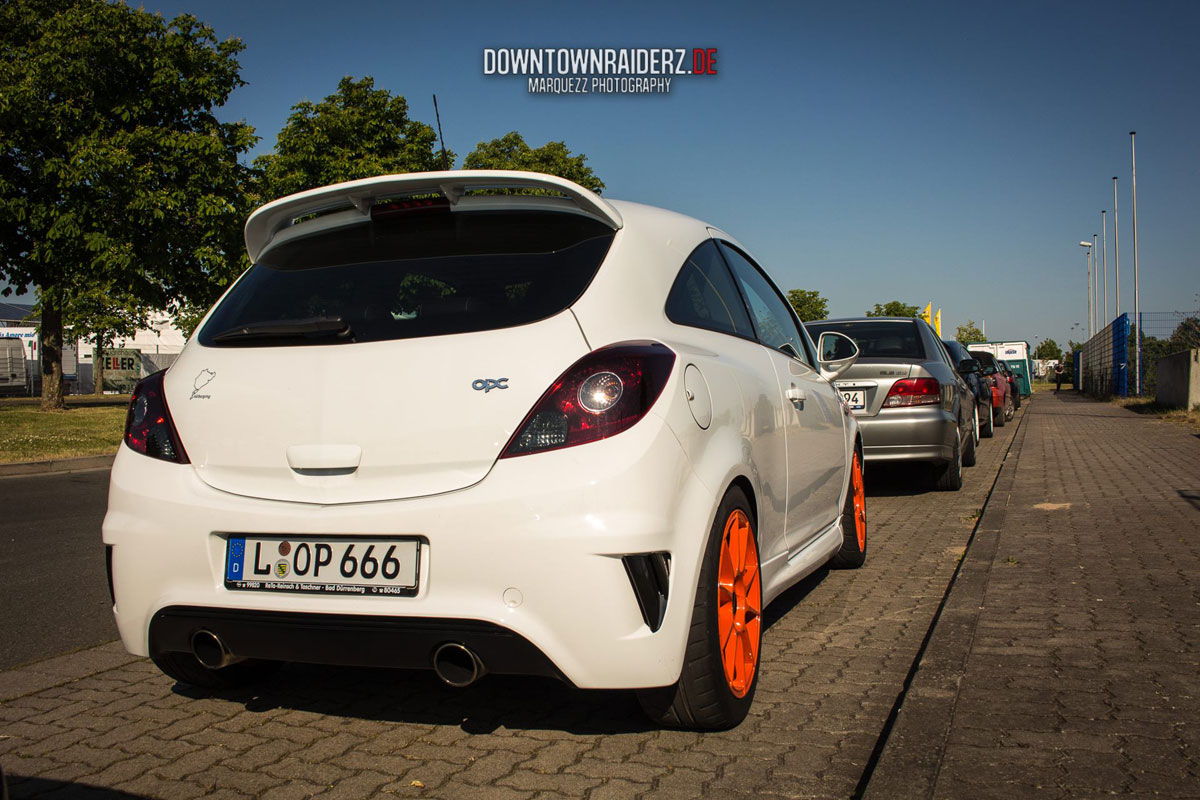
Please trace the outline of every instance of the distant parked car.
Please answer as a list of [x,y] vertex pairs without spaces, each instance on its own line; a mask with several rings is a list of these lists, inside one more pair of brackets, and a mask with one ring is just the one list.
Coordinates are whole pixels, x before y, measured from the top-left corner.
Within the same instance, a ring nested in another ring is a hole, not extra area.
[[1021,404],[1021,398],[1020,385],[1016,375],[1008,364],[1003,361],[999,360],[997,362],[999,367],[1004,374],[1008,382],[1013,402],[1014,411],[1019,409]]
[[989,353],[980,351],[971,351],[983,367],[983,373],[989,381],[992,391],[992,410],[995,427],[1002,427],[1013,417],[1015,410],[1012,387],[1007,378],[1001,370],[999,363],[995,357]]
[[870,317],[828,320],[805,324],[815,339],[830,331],[851,337],[859,347],[859,359],[834,382],[859,423],[866,461],[926,462],[932,465],[932,485],[939,490],[958,490],[962,484],[962,467],[975,464],[976,422],[974,397],[936,333],[923,319]]
[[977,413],[979,438],[991,438],[994,434],[992,411],[991,385],[982,372],[982,366],[971,351],[955,340],[943,340],[944,345],[951,356],[958,372],[970,388],[975,398]]

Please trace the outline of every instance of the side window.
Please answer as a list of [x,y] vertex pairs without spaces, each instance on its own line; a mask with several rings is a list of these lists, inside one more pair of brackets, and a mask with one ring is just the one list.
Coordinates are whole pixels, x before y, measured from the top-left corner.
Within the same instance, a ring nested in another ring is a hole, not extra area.
[[667,318],[678,324],[718,331],[746,338],[753,338],[754,333],[742,299],[714,242],[709,239],[694,250],[682,267],[668,296],[666,310]]
[[748,258],[728,245],[721,243],[720,248],[741,287],[752,316],[759,341],[774,349],[783,349],[803,361],[809,361],[807,346],[795,323],[791,308],[759,270]]

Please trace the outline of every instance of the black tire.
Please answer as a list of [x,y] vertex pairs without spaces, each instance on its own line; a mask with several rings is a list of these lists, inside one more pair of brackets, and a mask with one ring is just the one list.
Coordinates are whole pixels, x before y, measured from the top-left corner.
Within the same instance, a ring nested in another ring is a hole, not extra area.
[[[982,415],[986,417],[986,426],[981,421],[980,426],[980,438],[992,438],[994,435],[994,421],[991,407],[989,403],[985,415]],[[978,405],[977,407],[977,415],[978,413]]]
[[962,488],[962,469],[964,461],[961,444],[957,437],[957,429],[956,432],[952,459],[949,463],[933,465],[933,488],[939,491],[956,491]]
[[[862,481],[863,468],[860,454],[856,448],[853,456],[846,500],[840,519],[843,536],[843,542],[840,549],[829,562],[829,567],[837,569],[852,569],[861,567],[865,563],[867,547],[867,527],[865,493]],[[861,503],[862,523],[861,542],[859,536],[856,502]],[[857,472],[858,486],[855,485],[855,472]]]
[[1019,410],[1021,405],[1021,396],[1019,388],[1015,388],[1013,392],[1014,410]]
[[1011,393],[1007,397],[1004,409],[1004,416],[1006,422],[1012,420],[1015,415],[1015,410],[1012,396]]
[[978,427],[977,410],[974,417],[972,430],[968,437],[968,440],[962,455],[962,465],[965,467],[972,467],[976,465],[976,443]]
[[167,676],[179,682],[203,689],[214,690],[234,689],[254,684],[267,678],[281,666],[279,662],[250,659],[238,662],[222,668],[212,669],[205,666],[190,653],[168,652],[152,656],[153,663]]
[[740,723],[747,715],[757,686],[761,656],[761,618],[757,618],[758,641],[752,650],[754,666],[749,685],[741,696],[736,695],[727,679],[719,643],[717,609],[719,562],[727,523],[738,510],[746,516],[755,543],[754,580],[758,585],[759,607],[761,612],[761,588],[755,519],[744,491],[733,486],[725,495],[711,528],[701,567],[681,675],[673,686],[640,690],[637,694],[645,713],[656,722],[664,726],[702,730],[727,729]]
[[993,408],[993,418],[995,427],[1004,427],[1006,422],[1005,410],[1008,404],[1006,403],[997,409]]

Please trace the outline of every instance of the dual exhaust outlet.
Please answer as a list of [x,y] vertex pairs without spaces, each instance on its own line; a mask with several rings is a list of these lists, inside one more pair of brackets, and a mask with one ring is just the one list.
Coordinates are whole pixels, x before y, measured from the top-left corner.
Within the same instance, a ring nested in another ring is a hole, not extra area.
[[[447,642],[438,646],[432,655],[432,667],[438,678],[451,687],[462,688],[469,686],[487,673],[486,666],[475,652],[461,643]],[[191,641],[192,653],[201,664],[210,669],[220,669],[245,660],[240,656],[235,655],[218,635],[209,630],[201,629],[192,634]]]

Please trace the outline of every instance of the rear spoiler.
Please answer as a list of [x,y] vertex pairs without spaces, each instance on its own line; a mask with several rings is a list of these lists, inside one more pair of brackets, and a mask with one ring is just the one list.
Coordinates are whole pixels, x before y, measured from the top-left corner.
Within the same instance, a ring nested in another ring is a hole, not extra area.
[[[566,179],[539,173],[504,170],[459,170],[382,176],[341,183],[302,192],[276,200],[257,209],[247,220],[244,231],[245,242],[251,260],[255,261],[280,231],[293,225],[296,219],[328,210],[355,208],[366,217],[376,201],[412,194],[439,192],[449,200],[452,208],[554,208],[591,217],[618,231],[624,225],[621,215],[613,206],[596,194]],[[466,195],[471,189],[544,189],[558,196],[530,195]]]

